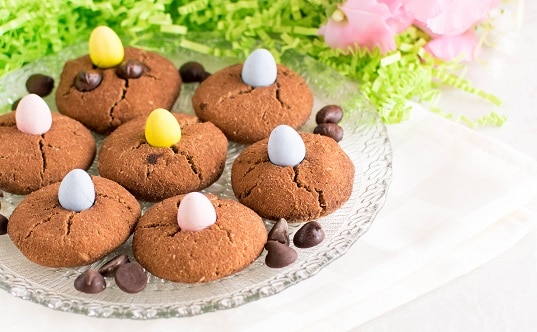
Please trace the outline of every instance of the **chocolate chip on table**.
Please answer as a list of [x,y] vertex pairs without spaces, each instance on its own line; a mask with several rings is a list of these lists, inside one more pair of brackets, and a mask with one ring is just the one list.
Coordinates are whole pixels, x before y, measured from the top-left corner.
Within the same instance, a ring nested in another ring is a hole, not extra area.
[[336,124],[340,122],[343,116],[343,111],[341,107],[337,105],[327,105],[322,108],[316,113],[316,122],[317,124],[328,123],[336,123]]
[[325,233],[320,224],[316,221],[311,221],[304,224],[295,234],[293,238],[293,242],[296,247],[301,248],[309,248],[315,246],[323,241],[325,237]]
[[82,92],[90,91],[94,89],[101,83],[102,79],[102,75],[99,71],[91,70],[86,71],[82,70],[76,75],[74,84],[76,89]]
[[139,263],[135,262],[131,262],[124,264],[120,265],[116,270],[115,275],[115,280],[116,284],[119,288],[125,292],[130,293],[136,293],[142,291],[145,287],[147,283],[147,276],[143,268]]
[[99,272],[95,270],[89,269],[84,272],[75,279],[74,286],[78,291],[85,293],[91,294],[95,294],[103,291],[106,287],[106,282],[103,276]]
[[27,79],[26,84],[26,88],[29,93],[37,94],[42,97],[44,97],[50,94],[54,87],[54,79],[49,76],[41,74],[33,74]]
[[11,110],[14,111],[16,110],[18,105],[22,98],[18,98],[18,99],[14,101],[11,107]]
[[119,266],[131,262],[126,254],[120,254],[111,259],[101,266],[98,271],[104,277],[114,277],[115,273],[115,272]]
[[280,220],[274,224],[268,234],[268,241],[272,240],[277,241],[288,246],[289,246],[290,242],[288,231],[288,225],[287,221],[283,218],[280,218]]
[[145,67],[143,63],[135,59],[130,59],[124,61],[120,63],[116,70],[116,74],[123,79],[138,78],[143,74]]
[[313,131],[314,134],[319,134],[325,136],[330,137],[336,141],[337,142],[341,141],[343,137],[343,128],[337,124],[333,123],[323,123],[316,126]]
[[4,235],[7,234],[8,218],[1,214],[0,215],[0,235]]
[[281,268],[289,265],[296,261],[298,257],[296,251],[292,248],[286,245],[274,240],[269,240],[264,247],[268,250],[265,260],[266,265],[271,268]]
[[185,63],[179,68],[179,72],[182,80],[185,83],[200,82],[204,81],[207,77],[211,75],[211,74],[205,71],[204,66],[199,63],[194,61],[190,61]]

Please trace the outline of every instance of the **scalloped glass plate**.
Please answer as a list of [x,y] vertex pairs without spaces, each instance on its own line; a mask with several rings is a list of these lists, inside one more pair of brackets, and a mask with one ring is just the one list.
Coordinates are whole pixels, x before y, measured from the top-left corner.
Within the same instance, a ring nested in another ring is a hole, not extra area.
[[[132,258],[130,240],[121,247],[102,260],[90,266],[55,269],[39,266],[27,260],[14,246],[7,235],[0,236],[0,287],[15,296],[57,310],[80,313],[88,316],[142,319],[191,316],[207,312],[231,308],[275,294],[314,275],[331,262],[345,254],[349,248],[369,227],[383,204],[391,178],[391,148],[385,127],[372,107],[358,90],[357,86],[330,69],[309,58],[305,58],[293,53],[287,53],[281,61],[301,74],[307,81],[315,96],[312,118],[301,130],[311,132],[314,126],[314,112],[326,104],[342,104],[347,112],[341,124],[344,129],[344,137],[340,144],[353,161],[356,169],[352,195],[348,202],[336,212],[319,220],[326,234],[325,240],[317,246],[307,249],[297,249],[298,260],[290,266],[280,269],[271,269],[264,264],[265,252],[252,264],[243,271],[217,281],[204,284],[185,284],[169,282],[149,275],[147,287],[140,293],[128,294],[117,288],[112,279],[107,278],[108,288],[101,293],[89,295],[76,291],[73,286],[74,279],[82,272],[90,267],[97,268],[110,258],[120,253],[126,253]],[[28,76],[35,73],[51,75],[57,82],[65,60],[74,58],[86,53],[86,43],[68,48],[57,54],[39,60],[0,78],[0,110],[8,112],[13,101],[26,93],[24,84]],[[203,64],[210,73],[236,62],[236,59],[219,58],[174,47],[163,48],[161,42],[157,50],[163,53],[179,67],[182,63],[194,59]],[[237,144],[230,144],[226,168],[219,181],[205,190],[224,197],[234,198],[230,183],[231,164],[243,147]],[[180,97],[173,110],[193,113],[189,99],[198,84],[184,84]],[[0,212],[8,217],[23,197],[5,193]],[[45,99],[55,112],[54,92]],[[291,237],[300,225],[290,225]],[[95,164],[90,171],[96,174]],[[266,220],[267,230],[272,224]],[[149,204],[142,203],[146,209]]]

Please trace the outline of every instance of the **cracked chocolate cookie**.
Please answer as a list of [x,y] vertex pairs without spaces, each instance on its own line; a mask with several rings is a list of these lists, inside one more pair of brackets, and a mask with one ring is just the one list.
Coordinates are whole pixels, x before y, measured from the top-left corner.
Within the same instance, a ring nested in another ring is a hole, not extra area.
[[296,129],[302,126],[309,118],[313,104],[313,96],[303,78],[290,69],[282,65],[277,65],[277,79],[272,85],[264,87],[253,87],[244,83],[241,77],[242,63],[222,69],[207,78],[199,85],[192,98],[192,103],[197,116],[203,121],[210,121],[220,128],[231,141],[242,143],[252,143],[267,137],[276,126],[286,124]]
[[125,187],[139,199],[150,201],[156,201],[173,196],[203,189],[217,180],[222,174],[226,160],[228,143],[224,134],[210,122],[202,122],[195,116],[177,113],[172,113],[178,121],[181,128],[181,138],[179,142],[168,148],[152,147],[145,139],[144,130],[147,117],[142,117],[131,121],[119,127],[105,139],[98,155],[98,166],[100,175],[116,181]]
[[49,131],[41,135],[32,135],[23,133],[17,128],[15,111],[0,116],[0,171],[0,188],[13,194],[25,195],[46,185],[60,181],[70,171],[75,168],[88,169],[91,165],[96,153],[96,142],[90,131],[80,123],[66,116],[56,113],[52,113],[52,125]]
[[15,246],[30,260],[41,265],[51,267],[72,267],[90,264],[102,258],[125,242],[130,236],[141,213],[140,205],[130,193],[118,184],[105,178],[92,176],[96,195],[95,204],[90,208],[79,213],[62,208],[58,200],[59,182],[44,187],[25,197],[12,213],[8,226],[8,233]]
[[337,143],[329,137],[308,133],[300,133],[306,148],[305,158],[296,166],[279,166],[272,163],[269,159],[267,150],[268,139],[257,142],[243,150],[234,162],[231,174],[231,182],[234,193],[240,202],[251,208],[264,218],[275,220],[283,218],[290,222],[310,221],[332,213],[348,200],[352,191],[354,176],[354,164]]
[[156,204],[145,213],[136,226],[133,237],[133,252],[137,261],[155,276],[175,282],[192,283],[200,283],[216,280],[240,271],[249,265],[260,255],[267,240],[267,231],[262,220],[255,212],[236,201],[228,199],[220,199],[213,195],[207,194],[216,211],[216,222],[210,226],[200,231],[184,231],[180,229],[177,220],[177,214],[178,208],[184,195],[174,196]]
[[159,54],[131,47],[126,47],[125,52],[124,62],[116,67],[105,69],[95,68],[88,55],[66,62],[60,77],[60,81],[56,94],[56,102],[59,112],[76,119],[92,130],[99,133],[108,133],[120,125],[138,116],[147,115],[156,108],[171,109],[179,95],[182,82],[177,69],[174,64]]

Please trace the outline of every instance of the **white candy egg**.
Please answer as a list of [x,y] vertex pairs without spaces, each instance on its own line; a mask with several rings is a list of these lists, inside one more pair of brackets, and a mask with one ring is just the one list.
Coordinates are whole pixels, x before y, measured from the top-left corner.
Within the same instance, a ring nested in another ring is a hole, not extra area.
[[244,83],[255,87],[271,86],[276,81],[277,75],[277,67],[276,62],[272,54],[267,49],[257,49],[248,56],[243,65],[241,76]]
[[216,213],[214,207],[209,199],[204,194],[197,192],[192,192],[185,195],[181,201],[178,208],[177,221],[180,228],[185,231],[198,231],[208,227],[216,222]]
[[90,176],[87,172],[81,169],[72,169],[63,179],[60,185],[58,193],[58,199],[61,206],[65,209],[78,212],[89,209],[95,203],[95,188]]
[[276,165],[281,166],[291,166],[293,167],[297,165],[305,158],[306,150],[304,142],[298,132],[288,125],[280,125],[272,130],[268,140],[268,155],[271,162]]
[[52,115],[49,107],[41,97],[35,94],[28,94],[22,98],[17,106],[15,115],[17,128],[24,133],[32,135],[40,135],[45,133],[50,130],[52,123]]

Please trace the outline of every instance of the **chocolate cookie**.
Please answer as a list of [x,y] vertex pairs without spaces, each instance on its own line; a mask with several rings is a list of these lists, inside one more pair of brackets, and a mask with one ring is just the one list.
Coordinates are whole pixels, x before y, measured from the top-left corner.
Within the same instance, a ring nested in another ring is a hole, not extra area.
[[176,113],[172,113],[180,124],[182,135],[180,141],[169,148],[154,147],[147,143],[144,134],[146,117],[133,120],[118,128],[104,140],[103,144],[98,156],[98,166],[100,174],[121,184],[138,198],[144,200],[155,201],[180,194],[201,190],[216,181],[221,175],[225,165],[228,144],[225,135],[215,126],[209,122],[202,123],[194,116]]
[[304,160],[294,167],[284,167],[273,164],[269,159],[267,150],[268,138],[253,144],[241,152],[232,166],[231,181],[233,191],[240,202],[256,211],[262,217],[275,220],[283,218],[290,222],[308,221],[319,218],[333,212],[349,199],[352,191],[354,175],[354,166],[351,160],[334,140],[328,137],[309,133],[300,133],[306,147],[306,154]]
[[228,199],[218,199],[215,195],[207,194],[215,209],[217,218],[214,224],[200,231],[182,231],[178,225],[177,218],[178,207],[184,195],[175,196],[156,204],[148,210],[140,220],[133,235],[133,252],[137,261],[155,276],[175,282],[192,283],[198,283],[216,280],[240,271],[249,265],[260,255],[267,240],[267,231],[262,220],[255,212],[236,201]]
[[[76,119],[92,130],[99,133],[108,133],[120,125],[138,116],[147,115],[156,108],[171,109],[179,95],[182,82],[177,69],[174,64],[165,58],[155,53],[131,47],[126,47],[124,61],[137,60],[143,64],[143,72],[140,77],[125,79],[118,76],[118,67],[106,69],[95,69],[88,55],[66,62],[60,77],[60,81],[56,94],[56,102],[59,112]],[[88,91],[80,91],[75,86],[75,80],[81,71],[90,71],[102,74],[102,80],[95,88]]]
[[25,197],[12,213],[8,225],[8,233],[12,241],[28,259],[38,264],[50,267],[72,267],[90,264],[102,258],[125,242],[130,236],[141,213],[140,205],[134,197],[118,184],[105,178],[92,176],[92,180],[95,187],[96,198],[93,206],[87,210],[76,212],[62,208],[58,200],[58,192],[60,181],[40,189]]
[[21,132],[16,125],[15,111],[0,116],[0,174],[0,188],[10,193],[24,195],[49,184],[60,181],[70,171],[75,168],[88,169],[91,165],[96,153],[96,142],[90,131],[77,121],[66,116],[56,113],[52,113],[52,125],[49,131],[41,135],[32,135]]
[[286,124],[296,129],[303,125],[309,118],[313,104],[313,96],[303,78],[290,69],[282,65],[277,65],[277,77],[276,82],[269,86],[255,88],[244,83],[241,77],[242,63],[222,69],[207,78],[199,85],[192,98],[192,103],[197,116],[203,121],[210,121],[220,128],[230,140],[241,143],[252,143],[269,136],[272,129],[281,124]]

